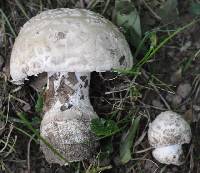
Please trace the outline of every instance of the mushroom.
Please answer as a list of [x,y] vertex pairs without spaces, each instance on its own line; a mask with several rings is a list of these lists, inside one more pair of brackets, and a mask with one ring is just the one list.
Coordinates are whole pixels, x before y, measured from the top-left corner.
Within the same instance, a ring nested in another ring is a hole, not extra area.
[[[48,72],[48,77],[47,88],[45,93],[44,114],[40,129],[41,136],[48,142],[70,162],[90,159],[96,149],[98,143],[95,136],[90,129],[90,123],[93,118],[98,118],[90,102],[89,96],[90,74],[92,71],[101,72],[109,71],[113,69],[126,69],[132,67],[133,60],[129,46],[122,33],[109,21],[100,15],[88,10],[80,9],[66,9],[62,8],[45,11],[32,18],[24,25],[15,41],[11,56],[10,71],[13,82],[20,85],[28,76],[37,75],[44,72]],[[61,165],[66,163],[56,155],[41,141],[41,148],[47,161],[51,163],[57,163]]]
[[150,145],[154,148],[155,148],[152,153],[153,157],[158,161],[161,163],[165,164],[169,164],[180,165],[184,163],[184,157],[182,148],[182,144],[185,144],[190,143],[191,137],[192,135],[190,127],[188,123],[178,114],[174,112],[170,111],[165,111],[158,115],[155,120],[151,123],[150,122],[148,133],[148,138]]

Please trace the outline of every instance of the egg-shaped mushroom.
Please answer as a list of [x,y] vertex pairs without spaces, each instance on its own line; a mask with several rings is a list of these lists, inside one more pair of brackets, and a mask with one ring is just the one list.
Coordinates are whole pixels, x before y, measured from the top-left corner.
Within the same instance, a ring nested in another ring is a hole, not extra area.
[[184,159],[182,147],[182,144],[185,144],[190,143],[192,135],[190,126],[182,117],[182,116],[174,112],[170,111],[166,111],[161,113],[160,113],[152,123],[150,123],[148,133],[148,139],[150,144],[154,149],[152,153],[155,159],[164,164],[169,164],[180,165],[182,164]]

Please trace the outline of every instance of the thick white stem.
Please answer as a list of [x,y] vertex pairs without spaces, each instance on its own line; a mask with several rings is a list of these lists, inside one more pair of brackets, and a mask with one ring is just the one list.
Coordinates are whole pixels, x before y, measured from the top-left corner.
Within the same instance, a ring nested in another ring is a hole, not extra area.
[[[72,73],[62,72],[51,75],[53,74],[47,74],[49,75],[48,84],[48,88],[49,92],[53,92],[54,93],[53,98],[48,98],[47,99],[46,105],[47,109],[45,112],[53,111],[54,112],[64,111],[68,109],[76,109],[80,111],[86,115],[84,116],[90,116],[88,117],[84,117],[91,119],[97,117],[90,102],[89,95],[90,77],[90,73]],[[50,105],[49,106],[48,100],[50,99],[51,101]]]
[[168,146],[158,147],[154,149],[152,153],[153,157],[161,163],[165,164],[169,164],[180,165],[183,163],[184,158],[183,154],[182,145],[170,145]]
[[[97,116],[93,109],[89,99],[89,93],[90,73],[65,73],[60,73],[52,74],[54,75],[49,74],[48,85],[48,90],[46,91],[44,112],[45,112],[41,125],[40,131],[42,137],[46,140],[59,152],[69,161],[78,161],[86,159],[90,159],[94,153],[98,144],[95,135],[90,131],[90,127],[91,119],[96,118]],[[44,143],[41,143],[41,148],[45,156],[47,161],[51,163],[58,163],[61,165],[65,164],[65,162],[54,154]]]

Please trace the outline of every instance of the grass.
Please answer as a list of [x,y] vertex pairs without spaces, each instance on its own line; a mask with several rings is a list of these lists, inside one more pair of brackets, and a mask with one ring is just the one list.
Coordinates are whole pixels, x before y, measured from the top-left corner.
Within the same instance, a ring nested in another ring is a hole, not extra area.
[[26,126],[36,135],[38,139],[44,143],[48,148],[62,160],[67,164],[69,164],[68,160],[59,152],[47,141],[44,139],[36,129],[32,127],[31,123],[26,119],[24,114],[20,113],[17,114]]
[[23,14],[26,18],[28,21],[30,18],[26,12],[23,6],[20,2],[21,1],[15,0],[16,5],[17,5]]
[[[166,49],[165,45],[177,39],[178,35],[191,28],[199,21],[194,19],[193,21],[181,27],[172,30],[165,27],[161,30],[159,25],[157,29],[152,28],[143,34],[139,44],[136,47],[131,45],[135,62],[136,62],[131,70],[114,70],[119,73],[112,78],[103,73],[101,80],[95,79],[97,84],[93,83],[91,97],[94,103],[94,107],[101,119],[97,122],[93,124],[93,133],[100,134],[99,139],[101,144],[97,158],[97,162],[89,164],[85,161],[71,164],[67,167],[63,168],[65,172],[69,171],[82,173],[83,172],[91,173],[104,172],[115,172],[124,168],[129,171],[142,172],[147,172],[145,166],[149,164],[154,165],[161,171],[165,172],[170,167],[159,165],[153,161],[149,150],[144,150],[149,147],[147,140],[146,133],[149,123],[161,109],[153,107],[149,102],[148,93],[154,93],[154,98],[158,97],[164,105],[164,110],[172,107],[165,99],[165,93],[175,93],[172,88],[173,85],[163,79],[153,71],[150,71],[148,67],[153,65],[159,57],[162,50]],[[15,97],[30,103],[32,109],[25,113],[24,117],[23,102],[18,102],[14,99],[9,100],[5,100],[1,117],[5,120],[8,114],[8,122],[3,137],[0,141],[0,145],[4,152],[0,152],[0,165],[2,170],[9,170],[10,164],[9,159],[11,163],[13,158],[20,161],[18,155],[21,151],[18,149],[24,145],[16,136],[22,137],[33,141],[32,153],[29,164],[33,170],[42,167],[49,168],[48,163],[35,165],[36,152],[33,151],[38,151],[40,139],[57,155],[66,162],[68,161],[45,140],[39,135],[39,120],[35,125],[32,119],[40,114],[43,106],[43,102],[41,94],[31,91],[30,98],[25,97],[22,93],[27,91],[23,87],[21,90],[11,94]],[[77,4],[83,8],[87,8],[100,13],[110,20],[114,21],[112,12],[115,7],[115,2],[110,0],[100,1],[102,0],[92,0],[87,4],[83,4],[82,1],[69,0],[65,2],[58,0],[54,1],[50,0],[46,1],[40,0],[29,0],[25,3],[20,0],[11,1],[7,2],[3,0],[0,4],[3,4],[0,10],[0,20],[6,30],[4,42],[4,46],[0,44],[0,52],[6,52],[3,56],[8,60],[14,40],[22,24],[38,12],[48,8],[70,7],[75,7]],[[199,50],[197,50],[194,56],[187,58],[182,67],[185,75],[187,75],[194,62],[199,56]],[[198,99],[199,91],[199,75],[196,75],[193,85],[193,93]],[[179,169],[185,170],[190,170],[190,164],[186,164]],[[9,94],[15,86],[8,82],[9,88],[7,88]],[[120,152],[127,156],[124,163],[120,156]],[[52,172],[60,168],[58,165],[52,165]],[[137,9],[143,10],[141,4],[134,3]],[[25,151],[21,156],[22,160],[26,158],[27,153]],[[107,166],[102,164],[107,160],[112,160],[112,162],[107,162]],[[8,128],[11,123],[13,126],[12,131]],[[144,46],[148,49],[145,53],[143,50]],[[101,92],[95,88],[103,89]],[[163,25],[168,27],[168,23]],[[195,162],[194,167],[198,164]],[[166,31],[169,35],[166,36]],[[35,136],[32,140],[33,134]]]
[[[1,17],[2,15],[2,20],[6,20],[5,21],[5,24],[6,22],[13,36],[16,37],[16,34],[12,26],[11,25],[11,24],[4,12],[3,13],[2,9],[0,9]],[[4,25],[4,22],[2,22],[3,23]]]
[[[150,48],[146,53],[144,57],[138,62],[135,64],[131,70],[122,70],[116,69],[113,71],[119,72],[124,74],[135,75],[141,74],[140,72],[143,65],[144,65],[149,62],[164,45],[166,44],[174,37],[178,34],[190,27],[197,23],[200,20],[194,20],[188,24],[184,25],[184,26],[177,29],[171,34],[167,37],[158,45],[156,45],[157,43],[156,44],[153,38],[153,41],[151,36],[154,35],[155,32],[151,32],[146,34],[145,37],[144,37],[136,50],[136,54],[133,56],[136,57],[141,50],[141,48],[145,41],[148,37],[151,39],[151,44]],[[191,59],[189,59],[188,61],[187,68],[190,65],[191,61]]]

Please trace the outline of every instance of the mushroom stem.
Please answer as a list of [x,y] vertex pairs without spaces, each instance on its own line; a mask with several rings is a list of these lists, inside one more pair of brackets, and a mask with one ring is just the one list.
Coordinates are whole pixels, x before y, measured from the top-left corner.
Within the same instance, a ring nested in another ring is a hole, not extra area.
[[[47,90],[45,96],[45,105],[44,110],[45,114],[41,123],[41,136],[46,140],[59,152],[70,162],[73,161],[77,161],[91,158],[92,155],[95,151],[97,144],[95,135],[91,133],[90,128],[90,123],[92,118],[97,118],[89,99],[89,93],[90,73],[67,73],[62,72],[62,73],[49,74],[48,85]],[[66,163],[52,153],[45,144],[41,143],[41,148],[48,162],[53,163],[58,163],[62,165]]]
[[183,163],[184,157],[182,147],[182,145],[177,144],[173,145],[172,145],[160,147],[155,148],[152,153],[155,159],[159,160],[160,163],[167,164],[181,165]]
[[53,110],[64,111],[68,109],[74,108],[86,113],[93,117],[88,117],[89,119],[97,117],[90,102],[89,97],[90,74],[91,73],[78,73],[70,72],[66,73],[62,72],[64,73],[57,73],[53,74],[53,75],[49,74],[47,92],[46,90],[45,105],[45,112],[51,111]]

